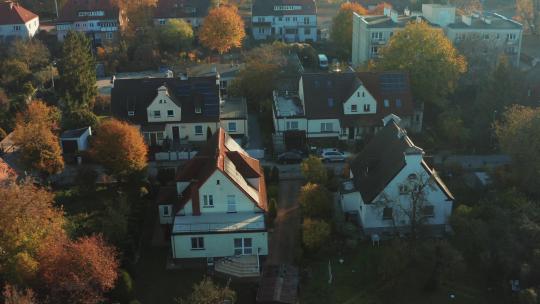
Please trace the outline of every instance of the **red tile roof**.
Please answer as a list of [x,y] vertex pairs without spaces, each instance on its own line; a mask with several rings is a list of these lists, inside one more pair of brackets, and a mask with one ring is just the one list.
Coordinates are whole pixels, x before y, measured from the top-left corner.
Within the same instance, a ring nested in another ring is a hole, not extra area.
[[[191,188],[195,187],[199,188],[217,169],[227,177],[259,207],[264,210],[267,210],[267,198],[266,185],[262,168],[258,160],[251,158],[221,127],[218,130],[201,151],[178,172],[176,180],[179,182],[190,182],[189,186],[180,194],[180,199],[175,205],[175,212],[179,211],[191,198],[194,192]],[[242,186],[225,165],[226,159],[234,164],[234,170],[240,174],[246,180],[252,178],[258,178],[258,185],[255,187],[249,184]],[[253,190],[244,187],[252,187],[257,193],[258,197],[254,197],[249,193]]]
[[38,17],[37,15],[16,3],[7,1],[0,3],[0,25],[19,24],[24,24],[29,21],[33,19]]

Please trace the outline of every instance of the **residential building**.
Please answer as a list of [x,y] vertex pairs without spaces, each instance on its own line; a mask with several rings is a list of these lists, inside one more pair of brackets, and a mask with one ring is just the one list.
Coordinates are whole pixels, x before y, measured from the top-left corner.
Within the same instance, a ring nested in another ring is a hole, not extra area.
[[399,124],[399,118],[394,115],[389,115],[384,120],[384,126],[365,147],[362,151],[351,163],[350,178],[341,185],[340,192],[340,198],[342,209],[350,220],[357,222],[365,234],[383,236],[397,232],[406,234],[410,233],[413,225],[417,228],[428,227],[430,231],[438,234],[445,233],[452,210],[454,197],[434,169],[429,167],[424,158],[424,151],[415,145],[404,130]]
[[24,39],[32,38],[37,33],[39,26],[39,18],[37,15],[23,7],[18,3],[10,1],[0,2],[0,41],[9,41],[17,38]]
[[267,209],[266,185],[263,171],[258,160],[250,157],[222,128],[218,128],[199,153],[177,172],[176,187],[164,187],[158,198],[159,222],[169,231],[173,259],[177,261],[196,260],[203,261],[215,266],[215,270],[239,276],[259,275],[259,257],[268,255],[268,243],[265,216]]
[[187,69],[186,74],[190,77],[202,77],[215,76],[219,74],[220,88],[220,92],[222,97],[226,97],[229,89],[233,81],[244,66],[244,64],[228,64],[215,63],[211,64],[198,64],[194,66]]
[[299,81],[297,92],[274,92],[273,105],[273,118],[276,137],[283,137],[284,142],[299,141],[295,139],[287,139],[291,136],[302,136],[308,139],[325,138],[344,140],[355,140],[364,138],[367,134],[372,134],[382,127],[381,119],[392,113],[396,113],[404,117],[401,121],[402,126],[414,132],[420,132],[422,124],[422,108],[416,105],[411,94],[408,75],[401,72],[367,72],[363,73],[346,72],[342,73],[307,73],[302,75]]
[[94,47],[111,42],[117,39],[121,29],[127,22],[125,15],[112,0],[68,0],[59,13],[59,17],[56,23],[57,37],[59,41],[63,41],[69,31],[76,31],[85,33],[91,40]]
[[92,135],[92,131],[91,127],[86,127],[82,128],[64,131],[60,136],[60,140],[62,148],[63,154],[72,154],[88,150],[89,146],[89,139]]
[[401,30],[408,22],[426,22],[434,27],[441,28],[452,42],[459,48],[461,43],[466,42],[470,44],[474,41],[483,43],[482,47],[476,47],[487,55],[487,47],[493,55],[506,54],[514,65],[519,64],[523,28],[521,24],[511,19],[495,13],[477,13],[456,15],[456,8],[448,5],[432,4],[422,4],[422,12],[412,12],[406,9],[403,15],[399,15],[397,11],[385,7],[384,15],[370,16],[363,16],[353,13],[353,30],[352,59],[353,65],[358,66],[364,64],[370,60],[377,60],[381,49],[395,32]]
[[251,18],[252,28],[252,34],[255,40],[275,39],[290,42],[317,41],[317,8],[315,0],[254,0],[252,4],[252,14]]
[[[239,110],[245,108],[241,105],[244,99],[231,100],[231,104],[221,98],[219,90],[219,76],[210,77],[168,78],[115,79],[111,93],[111,107],[113,116],[138,126],[150,146],[162,146],[167,143],[177,145],[184,143],[201,143],[207,140],[209,135],[214,134],[220,126],[220,116],[230,120],[226,124],[227,129],[236,137],[241,137],[247,134],[246,113]],[[230,110],[235,113],[226,112]]]
[[205,16],[207,15],[208,11],[211,7],[211,0],[159,0],[155,9],[154,16],[154,25],[165,25],[169,20],[178,19],[183,20],[192,25],[193,28],[198,28],[202,23]]

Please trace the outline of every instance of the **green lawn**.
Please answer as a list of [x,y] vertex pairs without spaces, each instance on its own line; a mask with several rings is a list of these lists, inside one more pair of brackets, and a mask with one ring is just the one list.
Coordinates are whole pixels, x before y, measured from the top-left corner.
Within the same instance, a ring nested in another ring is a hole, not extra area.
[[[382,258],[384,251],[389,249],[383,242],[380,247],[373,247],[365,243],[358,246],[354,252],[344,255],[342,265],[337,257],[331,259],[333,282],[328,285],[328,259],[319,258],[307,263],[309,276],[301,284],[301,297],[302,303],[368,304],[401,303],[427,304],[432,303],[442,304],[447,303],[479,304],[484,303],[502,303],[493,295],[489,294],[486,287],[481,284],[482,280],[479,274],[468,269],[462,277],[454,278],[452,282],[443,282],[437,291],[427,292],[423,288],[431,271],[420,269],[408,269],[401,275],[393,279],[397,280],[393,287],[389,287],[388,282],[381,281],[377,269],[380,264],[385,262]],[[450,300],[450,294],[454,294],[455,298]]]

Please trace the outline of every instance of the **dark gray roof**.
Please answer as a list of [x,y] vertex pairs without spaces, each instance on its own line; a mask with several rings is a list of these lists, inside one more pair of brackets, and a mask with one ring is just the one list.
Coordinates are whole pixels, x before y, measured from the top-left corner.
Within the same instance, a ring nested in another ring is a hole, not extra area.
[[60,137],[62,139],[74,138],[78,138],[81,136],[87,131],[89,127],[83,127],[85,128],[81,128],[72,130],[67,130],[62,133]]
[[[111,92],[111,110],[114,117],[139,125],[150,125],[147,120],[147,108],[157,95],[157,89],[164,85],[168,88],[170,94],[174,102],[180,106],[182,111],[181,116],[181,122],[187,123],[192,122],[219,122],[219,90],[215,77],[193,77],[186,80],[182,80],[178,78],[152,78],[130,79],[116,79],[114,83],[114,87]],[[202,108],[202,114],[195,113],[195,104],[200,104]],[[134,116],[129,116],[127,111],[134,111]]]
[[[521,24],[516,21],[498,14],[488,12],[479,17],[472,17],[470,26],[462,22],[461,16],[457,16],[456,22],[448,25],[449,28],[456,29],[506,29],[511,30],[513,29],[518,30],[524,28]],[[486,18],[489,20],[489,24],[482,20],[481,18]]]
[[[360,193],[365,204],[373,203],[373,201],[406,165],[405,160],[405,154],[417,153],[421,153],[421,149],[415,146],[411,140],[406,134],[403,129],[399,127],[395,121],[391,120],[386,126],[381,129],[365,147],[359,155],[355,158],[351,164],[351,170],[353,174],[353,182],[355,187]],[[439,186],[449,199],[453,199],[452,195],[434,170],[430,169],[423,160],[422,165]]]
[[204,18],[207,14],[210,7],[211,1],[209,0],[159,0],[156,6],[154,14],[154,18],[161,18],[165,19],[170,18]]
[[[272,16],[295,15],[315,15],[317,11],[315,0],[254,0],[252,6],[252,16]],[[276,6],[281,6],[284,5],[297,5],[301,6],[301,10],[281,10],[275,11],[274,8]]]
[[241,119],[247,119],[247,106],[245,98],[241,98],[229,97],[221,105],[221,113],[220,117],[222,120]]

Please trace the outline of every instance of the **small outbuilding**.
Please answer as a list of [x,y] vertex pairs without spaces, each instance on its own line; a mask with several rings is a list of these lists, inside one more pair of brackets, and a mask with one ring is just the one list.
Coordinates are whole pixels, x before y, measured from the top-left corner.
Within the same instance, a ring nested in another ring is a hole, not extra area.
[[72,130],[67,130],[62,133],[60,137],[62,149],[64,154],[74,154],[78,152],[88,150],[89,144],[89,138],[92,134],[91,127],[86,127]]

